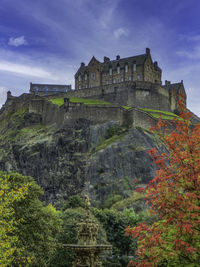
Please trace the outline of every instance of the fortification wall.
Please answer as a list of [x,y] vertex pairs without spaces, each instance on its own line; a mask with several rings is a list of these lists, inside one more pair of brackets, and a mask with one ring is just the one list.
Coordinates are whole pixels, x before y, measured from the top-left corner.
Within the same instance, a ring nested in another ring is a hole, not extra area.
[[64,125],[73,125],[74,121],[81,118],[89,120],[92,124],[102,123],[108,121],[114,121],[119,124],[121,125],[125,122],[126,118],[125,118],[124,114],[126,111],[122,108],[118,106],[111,106],[89,105],[85,105],[81,103],[73,103],[75,104],[70,103],[68,107],[64,116]]
[[23,108],[28,108],[30,102],[32,98],[33,97],[29,94],[28,94],[25,93],[18,97],[16,97],[12,96],[8,98],[6,102],[3,106],[0,111],[0,121],[9,114],[14,113],[18,111]]
[[153,118],[150,114],[144,111],[136,109],[133,109],[133,126],[136,127],[140,127],[144,128],[148,130],[154,125],[157,123],[157,119]]
[[32,99],[29,105],[29,113],[33,113],[40,114],[42,117],[42,122],[46,125],[54,124],[54,123],[59,127],[63,124],[65,109],[64,111],[64,107],[59,108],[58,106],[44,99]]
[[102,99],[102,100],[121,105],[129,106],[134,107],[139,107],[157,109],[167,111],[171,111],[171,106],[170,99],[168,91],[157,84],[153,84],[150,82],[139,81],[133,82],[125,82],[117,84],[107,85],[100,87],[90,88],[86,89],[72,90],[64,94],[60,94],[55,96],[49,96],[46,98],[59,97],[74,97],[89,98]]

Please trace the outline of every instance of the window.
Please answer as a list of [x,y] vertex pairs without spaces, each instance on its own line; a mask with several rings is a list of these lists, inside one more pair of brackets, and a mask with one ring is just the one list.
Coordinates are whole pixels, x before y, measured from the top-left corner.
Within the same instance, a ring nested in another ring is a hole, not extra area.
[[132,79],[131,75],[130,77],[129,75],[129,81],[133,80]]
[[109,83],[108,79],[107,81],[106,79],[106,85],[110,84]]
[[116,83],[116,79],[113,79],[113,83]]
[[141,78],[140,74],[138,74],[137,77],[138,80],[142,79]]
[[121,80],[122,83],[124,80],[124,78],[122,76],[120,80]]
[[87,73],[85,73],[84,78],[86,81],[87,79]]
[[112,75],[112,67],[110,67],[109,70],[109,74]]
[[91,77],[94,81],[96,78],[96,73],[94,72],[92,74],[91,72]]
[[133,70],[135,73],[136,69],[136,63],[134,63],[133,66]]
[[117,74],[120,74],[120,66],[117,66]]
[[81,85],[79,85],[78,89],[81,89]]
[[79,75],[78,78],[79,81],[81,81],[81,75]]
[[87,83],[85,87],[88,88],[88,87]]
[[126,64],[125,67],[125,72],[128,72],[128,64]]

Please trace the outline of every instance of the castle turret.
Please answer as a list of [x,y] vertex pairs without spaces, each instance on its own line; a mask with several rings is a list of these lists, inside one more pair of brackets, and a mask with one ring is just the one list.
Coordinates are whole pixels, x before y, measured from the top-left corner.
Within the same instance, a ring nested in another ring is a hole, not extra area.
[[8,91],[7,92],[7,100],[9,100],[13,98],[13,97],[10,90]]
[[148,48],[146,48],[146,54],[149,55],[150,55],[150,49]]

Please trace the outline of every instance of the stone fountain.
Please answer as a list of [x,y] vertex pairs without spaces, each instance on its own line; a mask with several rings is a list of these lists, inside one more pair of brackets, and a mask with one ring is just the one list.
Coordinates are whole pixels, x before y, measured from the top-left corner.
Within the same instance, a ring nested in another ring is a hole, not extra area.
[[86,194],[85,199],[85,207],[87,215],[85,220],[81,220],[81,221],[78,225],[78,244],[70,244],[64,245],[65,248],[70,249],[75,251],[76,255],[75,260],[73,263],[73,267],[102,267],[102,263],[100,255],[102,251],[107,250],[112,250],[112,246],[111,245],[107,245],[97,244],[98,226],[98,225],[95,221],[91,219],[90,206],[90,201],[88,196]]

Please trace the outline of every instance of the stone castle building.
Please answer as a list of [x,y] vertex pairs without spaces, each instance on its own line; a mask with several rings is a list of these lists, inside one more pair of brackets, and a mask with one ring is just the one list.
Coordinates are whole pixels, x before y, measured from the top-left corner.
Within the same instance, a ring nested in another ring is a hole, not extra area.
[[127,81],[145,81],[154,83],[161,84],[161,80],[162,70],[158,66],[157,61],[153,62],[151,56],[149,48],[146,48],[146,53],[141,55],[124,58],[121,59],[119,55],[117,56],[115,60],[111,60],[107,57],[104,57],[104,62],[102,63],[98,61],[94,56],[92,58],[87,66],[82,62],[80,67],[75,75],[75,89],[79,89],[90,88],[112,84],[116,84],[123,83]]
[[37,95],[44,96],[46,96],[54,94],[65,93],[70,90],[71,90],[71,85],[67,85],[47,84],[36,84],[30,83],[30,93]]
[[[181,99],[186,107],[186,95],[183,82],[173,83],[167,80],[163,86],[162,81],[162,71],[157,62],[153,62],[151,56],[149,48],[146,48],[146,53],[141,55],[121,59],[118,55],[115,60],[111,60],[105,56],[103,64],[93,57],[87,67],[83,62],[75,75],[75,89],[72,89],[70,85],[36,84],[30,84],[30,93],[21,95],[20,97],[14,97],[8,92],[6,105],[8,112],[14,112],[25,105],[28,106],[29,114],[35,114],[39,121],[46,125],[56,124],[59,127],[68,127],[75,124],[80,119],[84,119],[93,124],[102,123],[112,121],[125,126],[129,125],[138,126],[149,129],[152,121],[156,122],[161,112],[168,111],[167,116],[173,119],[174,114],[179,112],[178,100]],[[87,98],[99,100],[103,100],[105,102],[97,101],[93,102],[97,104],[85,104],[83,100],[78,98]],[[63,98],[63,104],[57,105],[52,103],[52,98]],[[77,98],[74,103],[74,98]]]
[[118,55],[115,60],[111,60],[107,57],[104,57],[104,62],[100,62],[94,56],[92,58],[87,66],[82,62],[75,75],[75,90],[71,89],[71,85],[30,84],[30,94],[37,95],[44,97],[62,97],[67,98],[74,97],[99,99],[122,106],[128,106],[134,108],[147,108],[178,113],[178,101],[180,97],[186,106],[186,95],[183,83],[183,81],[174,84],[167,80],[163,86],[162,82],[162,71],[157,62],[152,60],[150,49],[147,47],[145,53],[140,55],[124,58],[122,58]]

